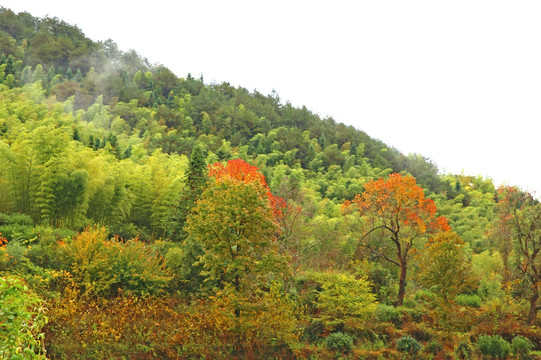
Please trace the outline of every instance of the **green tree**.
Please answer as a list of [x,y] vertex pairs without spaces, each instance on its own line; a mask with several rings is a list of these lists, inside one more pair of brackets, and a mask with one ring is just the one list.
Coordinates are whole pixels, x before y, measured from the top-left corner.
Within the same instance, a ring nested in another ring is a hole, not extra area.
[[[201,195],[194,210],[187,219],[187,229],[190,239],[203,247],[198,262],[203,268],[203,274],[207,280],[217,284],[215,301],[223,304],[223,312],[231,318],[231,326],[225,326],[237,336],[235,348],[238,353],[243,353],[245,340],[260,327],[256,319],[264,319],[278,309],[288,314],[292,311],[285,298],[267,293],[269,284],[280,280],[287,271],[286,259],[279,255],[275,236],[277,229],[271,204],[267,195],[267,190],[262,183],[248,179],[239,179],[232,176],[219,176]],[[292,321],[283,321],[279,333],[292,331]],[[276,303],[269,307],[265,304],[270,294]],[[254,307],[259,309],[254,319]],[[279,340],[284,335],[276,335]]]
[[425,287],[433,289],[442,299],[445,304],[466,289],[474,287],[474,276],[472,272],[471,263],[466,254],[464,248],[465,243],[453,231],[439,233],[428,240],[423,249],[419,253],[419,271],[418,276],[419,280]]
[[186,177],[184,190],[180,193],[180,198],[177,206],[175,215],[170,221],[168,225],[170,237],[175,241],[179,242],[186,239],[187,234],[184,229],[188,215],[203,191],[208,181],[206,158],[206,151],[201,146],[197,145],[193,149],[190,157],[188,169]]
[[541,256],[541,203],[535,200],[531,194],[522,191],[515,187],[507,187],[499,189],[499,195],[500,199],[499,208],[501,220],[500,223],[500,231],[507,232],[507,227],[511,228],[517,251],[517,265],[518,269],[522,274],[524,279],[531,289],[529,299],[530,307],[527,320],[529,325],[534,325],[537,318],[539,293],[539,286],[541,286],[541,266],[540,262]]
[[203,253],[199,261],[203,266],[208,279],[218,281],[223,287],[226,283],[232,285],[237,292],[252,291],[272,277],[272,274],[277,272],[279,261],[277,254],[277,248],[274,238],[277,228],[273,218],[273,212],[267,199],[263,197],[264,189],[254,183],[248,184],[233,178],[214,182],[204,191],[195,208],[193,213],[189,216],[187,230],[191,238],[203,246]]

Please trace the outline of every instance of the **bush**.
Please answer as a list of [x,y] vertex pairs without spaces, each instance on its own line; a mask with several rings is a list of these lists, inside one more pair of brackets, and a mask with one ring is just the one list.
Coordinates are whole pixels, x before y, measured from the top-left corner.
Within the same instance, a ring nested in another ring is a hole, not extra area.
[[22,241],[32,239],[34,236],[34,225],[33,221],[30,216],[23,214],[10,214],[0,213],[0,233],[2,233],[4,237],[11,241],[17,240]]
[[336,332],[330,334],[325,340],[325,345],[328,349],[333,350],[344,352],[348,352],[352,349],[353,345],[353,338],[349,334],[340,332]]
[[501,336],[497,335],[492,336],[488,335],[483,335],[478,339],[477,343],[477,347],[482,354],[486,356],[492,356],[493,358],[504,359],[509,355],[511,351],[511,347],[509,343],[502,338]]
[[22,225],[18,224],[9,224],[7,225],[0,225],[0,233],[6,238],[10,241],[27,241],[35,239],[34,228],[33,226]]
[[31,226],[35,225],[31,217],[27,215],[23,214],[17,213],[10,214],[0,213],[0,225],[15,224]]
[[414,297],[416,301],[421,302],[432,303],[435,299],[436,301],[436,294],[431,291],[426,289],[423,289],[415,293]]
[[528,359],[531,351],[533,347],[533,345],[530,340],[524,337],[520,336],[517,336],[512,339],[512,345],[513,353],[520,359]]
[[375,311],[375,315],[378,322],[388,322],[392,323],[396,325],[402,325],[403,315],[399,308],[389,305],[382,304],[378,304]]
[[456,302],[458,305],[471,307],[478,308],[480,307],[482,303],[482,298],[475,294],[473,295],[464,294],[460,294],[455,298]]
[[467,360],[471,359],[472,354],[472,350],[471,345],[467,342],[462,342],[458,344],[458,345],[455,349],[455,353],[458,359],[463,360]]
[[320,338],[325,330],[325,325],[318,319],[313,319],[310,324],[304,329],[304,336],[307,340],[311,342],[315,342],[320,339]]
[[124,242],[116,240],[107,240],[107,236],[104,228],[98,229],[87,230],[76,237],[68,248],[71,259],[71,269],[76,283],[80,285],[84,293],[89,293],[109,297],[118,295],[120,289],[136,295],[160,294],[171,278],[163,262],[149,246],[135,239]]
[[413,355],[419,352],[421,348],[420,344],[417,340],[410,336],[403,336],[397,340],[397,350],[401,352],[405,353],[409,355]]
[[42,327],[46,324],[46,319],[40,306],[41,300],[19,279],[12,277],[0,277],[0,312],[1,316],[0,337],[0,359],[45,359],[44,350],[40,343],[43,339]]
[[435,340],[432,340],[427,343],[426,348],[427,352],[430,354],[436,355],[439,351],[441,351],[443,347],[442,344]]

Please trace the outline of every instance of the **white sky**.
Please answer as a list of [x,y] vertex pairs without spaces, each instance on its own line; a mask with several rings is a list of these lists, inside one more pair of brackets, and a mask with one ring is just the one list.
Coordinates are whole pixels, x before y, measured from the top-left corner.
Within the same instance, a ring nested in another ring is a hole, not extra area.
[[490,177],[498,184],[503,182],[541,193],[540,141],[541,117],[541,1],[481,1],[469,0],[439,1],[435,0],[417,1],[305,1],[293,0],[255,1],[220,0],[206,1],[120,1],[0,0],[0,4],[17,12],[26,11],[39,18],[48,14],[78,26],[92,40],[113,39],[122,50],[134,49],[151,62],[164,64],[179,76],[203,74],[206,83],[223,81],[268,95],[274,88],[283,100],[298,106],[306,105],[310,110],[360,129],[405,153],[418,153],[432,159],[442,171]]

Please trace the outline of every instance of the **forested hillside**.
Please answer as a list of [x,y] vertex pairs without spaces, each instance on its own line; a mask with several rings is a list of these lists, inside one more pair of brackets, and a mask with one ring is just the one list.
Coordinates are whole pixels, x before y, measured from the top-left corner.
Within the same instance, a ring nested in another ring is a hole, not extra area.
[[407,156],[362,131],[292,105],[274,93],[267,95],[191,77],[178,77],[164,66],[151,64],[134,51],[121,52],[113,41],[97,42],[88,39],[79,29],[56,18],[41,19],[0,7],[0,311],[0,358],[103,359],[283,358],[434,359],[528,358],[541,348],[541,333],[537,316],[541,263],[541,205],[530,195],[515,187],[497,188],[490,180],[466,175],[441,174],[430,160],[417,154]]

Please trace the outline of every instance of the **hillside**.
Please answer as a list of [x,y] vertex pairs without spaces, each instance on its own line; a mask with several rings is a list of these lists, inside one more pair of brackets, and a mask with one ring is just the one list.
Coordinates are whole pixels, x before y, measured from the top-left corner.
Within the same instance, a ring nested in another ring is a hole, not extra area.
[[266,95],[225,84],[208,84],[189,75],[179,78],[164,66],[151,64],[134,51],[121,52],[113,41],[93,42],[76,27],[55,18],[39,18],[0,8],[0,235],[0,305],[10,303],[13,316],[0,346],[2,357],[20,347],[37,358],[87,358],[333,358],[339,352],[351,358],[399,358],[404,351],[422,358],[480,358],[486,355],[483,342],[497,342],[489,349],[514,345],[513,356],[520,356],[520,349],[539,347],[537,300],[540,206],[530,195],[514,187],[496,189],[490,180],[464,175],[440,174],[431,160],[419,155],[406,155],[359,130],[282,101],[277,93]]

